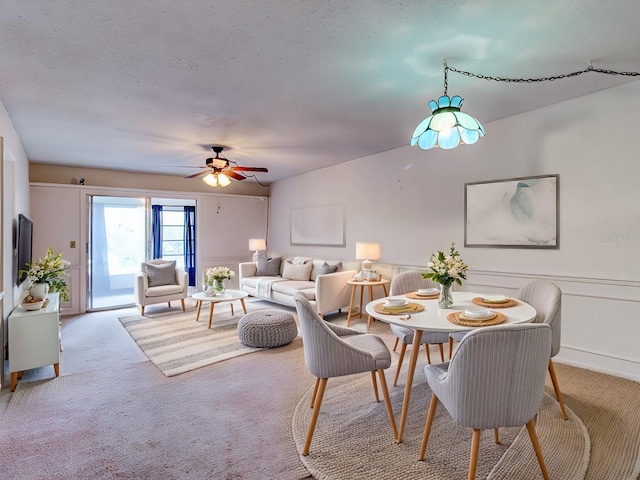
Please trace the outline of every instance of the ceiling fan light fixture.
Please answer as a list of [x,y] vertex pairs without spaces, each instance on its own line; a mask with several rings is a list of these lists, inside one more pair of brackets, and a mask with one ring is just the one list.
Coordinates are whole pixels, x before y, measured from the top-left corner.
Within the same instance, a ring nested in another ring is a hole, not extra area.
[[218,185],[218,181],[217,176],[212,173],[210,173],[203,177],[203,182],[212,187],[216,187]]
[[223,173],[221,173],[217,175],[218,179],[218,184],[222,187],[228,186],[231,182],[231,181],[228,176]]
[[232,183],[228,176],[222,173],[217,172],[213,172],[206,175],[202,180],[208,185],[212,187],[218,186],[223,187],[227,186]]

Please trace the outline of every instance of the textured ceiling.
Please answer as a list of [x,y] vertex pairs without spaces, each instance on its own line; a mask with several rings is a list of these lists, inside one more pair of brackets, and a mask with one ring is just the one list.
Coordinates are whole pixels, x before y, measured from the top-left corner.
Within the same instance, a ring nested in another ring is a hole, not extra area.
[[[585,69],[590,60],[594,67],[640,72],[640,53],[637,22],[640,17],[640,4],[637,0],[469,1],[290,1],[284,0],[230,1],[4,0],[0,17],[0,97],[32,162],[181,175],[191,174],[211,153],[211,144],[228,145],[227,156],[242,165],[268,167],[270,172],[257,177],[264,183],[407,145],[414,127],[430,113],[426,102],[443,94],[443,58],[452,66],[482,74],[507,77],[538,77]],[[449,93],[465,97],[464,110],[486,124],[491,121],[628,82],[634,78],[590,73],[574,78],[534,84],[506,84],[449,74]]]

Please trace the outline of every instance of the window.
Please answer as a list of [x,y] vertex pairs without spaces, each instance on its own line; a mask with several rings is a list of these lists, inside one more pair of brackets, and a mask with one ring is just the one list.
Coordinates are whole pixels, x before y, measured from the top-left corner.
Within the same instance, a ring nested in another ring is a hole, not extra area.
[[176,260],[176,267],[183,268],[185,267],[184,257],[185,251],[184,233],[185,229],[184,222],[184,207],[163,206],[162,215],[162,258],[168,260]]

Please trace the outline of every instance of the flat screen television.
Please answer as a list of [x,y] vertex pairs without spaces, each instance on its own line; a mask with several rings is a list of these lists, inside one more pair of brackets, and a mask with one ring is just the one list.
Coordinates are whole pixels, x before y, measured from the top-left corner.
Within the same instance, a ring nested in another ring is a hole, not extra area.
[[18,220],[17,237],[16,247],[17,249],[17,269],[16,281],[18,286],[27,279],[27,275],[26,271],[30,267],[27,265],[32,263],[32,252],[33,230],[33,222],[23,214],[19,214]]

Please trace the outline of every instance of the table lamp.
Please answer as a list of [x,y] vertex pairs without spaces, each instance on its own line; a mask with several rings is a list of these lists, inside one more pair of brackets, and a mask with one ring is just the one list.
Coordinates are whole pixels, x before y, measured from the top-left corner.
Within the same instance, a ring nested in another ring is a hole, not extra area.
[[253,255],[253,261],[257,261],[259,255],[259,251],[263,251],[266,250],[266,239],[260,239],[252,238],[254,239],[249,239],[249,249],[255,251]]
[[372,270],[372,260],[376,260],[380,259],[380,247],[379,243],[360,242],[356,242],[356,260],[363,260],[362,265],[362,271]]

